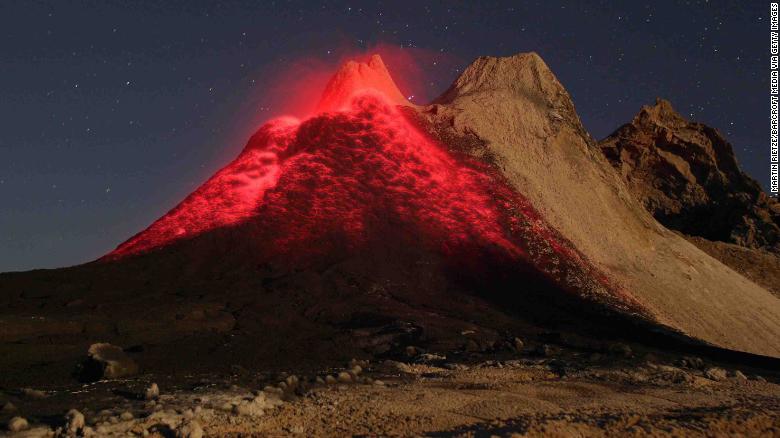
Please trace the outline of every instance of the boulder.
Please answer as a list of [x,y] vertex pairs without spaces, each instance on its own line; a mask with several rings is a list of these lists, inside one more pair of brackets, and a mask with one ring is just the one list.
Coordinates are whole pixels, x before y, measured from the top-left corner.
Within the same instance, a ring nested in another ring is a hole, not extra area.
[[88,350],[88,357],[78,370],[78,374],[81,380],[86,381],[94,381],[104,379],[113,379],[130,376],[137,374],[139,370],[138,365],[119,347],[106,343],[97,343],[91,345]]

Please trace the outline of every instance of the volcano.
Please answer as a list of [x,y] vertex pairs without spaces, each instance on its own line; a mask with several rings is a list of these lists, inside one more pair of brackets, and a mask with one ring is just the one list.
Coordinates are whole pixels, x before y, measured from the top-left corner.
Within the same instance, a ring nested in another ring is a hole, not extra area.
[[517,270],[535,271],[574,295],[628,312],[641,313],[641,306],[612,284],[565,239],[543,220],[537,211],[495,169],[463,153],[452,152],[442,143],[421,132],[404,114],[399,106],[407,105],[380,57],[374,54],[367,63],[349,61],[335,74],[322,95],[319,114],[304,121],[283,118],[266,123],[251,139],[242,153],[170,212],[106,256],[103,261],[117,261],[125,257],[147,253],[216,229],[242,225],[248,230],[245,244],[255,264],[280,266],[287,270],[326,265],[349,255],[388,246],[387,241],[399,242],[431,252],[477,276],[497,266],[515,265]]
[[[442,350],[464,349],[463,333],[479,333],[479,345],[494,345],[512,334],[540,335],[562,331],[596,339],[653,338],[780,357],[780,302],[770,293],[721,264],[658,223],[634,197],[579,121],[571,98],[539,56],[531,53],[502,58],[482,57],[473,62],[443,95],[427,106],[412,105],[399,90],[380,56],[344,64],[327,84],[315,115],[302,120],[289,117],[273,119],[258,129],[238,156],[157,221],[95,262],[66,269],[1,275],[0,296],[8,310],[0,340],[12,350],[21,343],[53,342],[55,352],[35,350],[7,367],[38,361],[54,364],[75,361],[92,337],[120,345],[143,345],[144,365],[162,372],[219,368],[230,365],[275,367],[315,365],[351,357],[387,354],[412,343]],[[57,376],[49,366],[12,377],[21,380]]]

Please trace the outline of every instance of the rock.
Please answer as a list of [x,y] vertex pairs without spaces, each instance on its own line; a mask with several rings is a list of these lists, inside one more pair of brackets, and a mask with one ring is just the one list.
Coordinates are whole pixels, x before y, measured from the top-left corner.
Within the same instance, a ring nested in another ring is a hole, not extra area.
[[421,363],[429,363],[427,364],[435,363],[439,363],[445,361],[446,357],[442,355],[429,353],[425,353],[417,356],[416,362]]
[[363,368],[359,365],[355,365],[350,369],[350,373],[357,376],[358,375],[362,372]]
[[353,381],[352,377],[349,373],[345,372],[340,372],[337,377],[338,381],[342,383],[348,383]]
[[75,409],[72,409],[67,412],[65,416],[66,424],[66,428],[67,432],[71,435],[75,435],[85,427],[85,418],[82,413]]
[[275,386],[268,385],[263,388],[262,392],[272,394],[270,393],[277,394],[282,394],[283,392],[279,387]]
[[204,432],[201,426],[198,421],[192,420],[183,422],[177,429],[176,432],[176,438],[203,438]]
[[442,365],[445,369],[447,369],[455,371],[464,371],[469,369],[470,368],[466,365],[457,363],[446,363]]
[[331,375],[326,375],[325,380],[326,383],[329,384],[335,384],[337,381],[337,379]]
[[704,362],[701,358],[697,357],[689,357],[685,356],[680,361],[680,365],[684,367],[695,369],[703,370],[705,366]]
[[155,383],[153,383],[145,390],[144,397],[147,400],[155,400],[159,398],[160,392],[158,385]]
[[419,354],[420,354],[420,351],[417,347],[413,346],[407,346],[405,349],[405,354],[409,357],[413,357]]
[[513,340],[513,346],[515,350],[519,352],[523,350],[524,346],[524,343],[520,338],[516,337]]
[[379,379],[375,380],[374,380],[373,384],[377,386],[385,386],[385,383],[381,380],[377,380]]
[[325,380],[321,377],[317,376],[315,379],[315,383],[320,385],[324,385],[326,383]]
[[290,389],[295,389],[299,384],[299,380],[297,376],[295,375],[289,375],[285,380],[286,386]]
[[733,377],[738,380],[741,381],[747,381],[747,376],[739,370],[735,370],[733,373]]
[[12,432],[17,432],[25,430],[29,428],[29,424],[27,420],[22,417],[17,416],[10,419],[7,425],[8,430]]
[[708,379],[716,381],[722,381],[727,379],[727,372],[723,368],[712,367],[705,370],[704,374]]
[[238,404],[234,404],[231,409],[233,414],[237,415],[257,417],[263,415],[267,409],[271,409],[283,403],[276,395],[268,396],[264,393],[262,393],[250,400],[241,400]]
[[709,240],[728,242],[748,248],[761,248],[780,254],[780,203],[767,196],[759,184],[740,169],[732,145],[716,130],[703,124],[687,120],[673,109],[670,102],[659,98],[654,105],[644,106],[631,122],[623,126],[598,144],[600,149],[622,177],[632,193],[658,221],[667,227],[689,235],[699,236]]
[[119,347],[106,343],[96,343],[89,347],[87,360],[83,363],[78,371],[79,377],[84,381],[94,381],[102,379],[113,379],[130,376],[137,374],[139,369],[136,363]]
[[23,397],[33,399],[42,399],[47,397],[48,395],[44,392],[40,390],[37,390],[29,388],[23,388],[20,392]]
[[679,384],[689,384],[694,381],[694,377],[684,371],[679,369],[676,369],[672,371],[668,371],[664,374],[672,383]]
[[354,359],[354,358],[350,360],[349,365],[350,368],[355,366],[357,365],[364,369],[368,367],[369,365],[369,361],[367,360],[362,360]]
[[6,414],[14,412],[17,410],[16,406],[12,403],[10,402],[6,402],[0,410],[2,413]]
[[124,411],[120,416],[120,420],[125,421],[129,421],[133,419],[134,417],[132,413],[128,411]]

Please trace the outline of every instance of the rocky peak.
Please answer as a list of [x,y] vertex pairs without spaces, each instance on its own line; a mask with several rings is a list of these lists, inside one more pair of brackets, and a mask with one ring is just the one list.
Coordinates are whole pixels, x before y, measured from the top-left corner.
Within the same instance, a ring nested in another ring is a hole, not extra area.
[[643,107],[630,123],[623,126],[598,144],[611,163],[619,172],[634,194],[659,221],[670,228],[711,240],[730,242],[749,247],[758,247],[778,251],[780,243],[780,210],[776,201],[767,197],[758,183],[740,170],[733,149],[720,132],[706,125],[688,120],[676,112],[669,101],[658,98],[654,105]]
[[539,55],[533,52],[529,52],[506,57],[496,57],[484,56],[478,58],[470,64],[451,86],[437,101],[444,103],[450,102],[457,97],[473,93],[498,89],[511,90],[518,92],[528,88],[542,89],[550,94],[557,94],[565,91],[552,72]]
[[373,54],[366,63],[352,60],[342,65],[327,84],[317,108],[318,112],[336,110],[349,106],[351,99],[356,93],[364,91],[371,91],[380,93],[393,103],[400,105],[411,105],[398,88],[393,80],[382,59],[379,55]]
[[590,137],[582,125],[570,95],[541,57],[536,52],[527,52],[505,57],[482,56],[473,61],[445,92],[433,102],[433,107],[450,105],[459,108],[482,109],[485,116],[491,118],[511,118],[514,125],[523,126],[522,131],[534,132],[533,136],[548,137],[562,125],[568,125],[584,138],[590,141]]

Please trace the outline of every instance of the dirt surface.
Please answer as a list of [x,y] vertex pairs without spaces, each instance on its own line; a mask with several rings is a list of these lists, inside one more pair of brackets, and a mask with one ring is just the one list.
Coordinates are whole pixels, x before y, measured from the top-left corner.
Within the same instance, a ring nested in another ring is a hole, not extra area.
[[[437,354],[418,350],[398,359],[373,362],[353,361],[342,367],[307,375],[256,373],[243,369],[228,375],[194,375],[182,380],[150,374],[130,380],[118,380],[50,388],[38,396],[8,391],[0,392],[0,403],[11,402],[16,408],[1,415],[6,421],[12,416],[25,416],[32,424],[27,436],[44,436],[68,425],[61,415],[74,407],[85,416],[86,427],[81,433],[102,436],[148,435],[153,436],[182,436],[195,425],[211,436],[526,436],[780,436],[780,389],[775,371],[723,365],[691,357],[684,358],[618,343],[604,354],[549,344],[519,351]],[[160,396],[147,401],[142,394],[152,382],[159,382]]]

